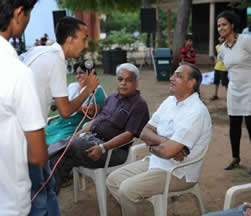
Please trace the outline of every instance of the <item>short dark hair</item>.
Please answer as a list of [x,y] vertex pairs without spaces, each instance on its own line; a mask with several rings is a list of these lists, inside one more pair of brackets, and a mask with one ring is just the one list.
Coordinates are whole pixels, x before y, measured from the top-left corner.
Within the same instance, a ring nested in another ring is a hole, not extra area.
[[197,66],[193,64],[186,62],[182,62],[178,65],[183,66],[181,65],[186,65],[190,67],[192,71],[191,72],[189,75],[190,77],[190,79],[195,79],[196,81],[195,85],[194,86],[194,92],[196,92],[200,94],[200,85],[202,80],[202,76],[201,72]]
[[86,24],[82,21],[76,18],[66,16],[66,17],[61,18],[57,24],[56,29],[56,39],[59,44],[62,45],[64,44],[68,36],[76,37],[76,33],[80,30],[80,25],[85,25],[86,27]]
[[0,30],[1,32],[5,32],[7,30],[11,20],[13,17],[15,9],[22,6],[24,10],[25,13],[32,9],[38,0],[0,0]]
[[193,36],[189,34],[187,35],[186,36],[186,41],[189,40],[193,41]]
[[87,68],[85,66],[85,61],[87,60],[83,60],[83,61],[76,63],[73,65],[74,72],[76,73],[78,67],[80,67],[83,71],[87,71]]
[[223,18],[225,19],[230,23],[234,25],[233,31],[236,32],[240,31],[239,30],[239,22],[240,24],[239,16],[233,11],[226,11],[228,10],[224,11],[219,14],[218,13],[217,20],[218,22],[218,19]]

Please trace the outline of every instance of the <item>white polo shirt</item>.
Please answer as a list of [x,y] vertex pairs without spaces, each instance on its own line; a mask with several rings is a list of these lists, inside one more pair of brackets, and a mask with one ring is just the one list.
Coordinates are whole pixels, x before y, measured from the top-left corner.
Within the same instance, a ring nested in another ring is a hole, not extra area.
[[[190,160],[200,154],[211,141],[212,128],[210,115],[206,107],[202,102],[196,92],[186,99],[178,103],[175,97],[173,96],[168,97],[160,106],[156,112],[153,115],[149,122],[153,126],[157,128],[158,135],[162,136],[167,137],[171,140],[175,141],[182,144],[186,146],[190,149],[190,154],[186,157],[185,157],[184,161]],[[202,162],[193,164],[187,167],[178,169],[173,173],[176,177],[181,178],[185,176],[187,182],[194,182],[198,181],[200,169]],[[181,163],[173,159],[163,159],[155,155],[151,155],[149,169],[154,168],[160,168],[167,171],[175,165]]]
[[45,125],[42,115],[37,94],[36,93],[32,77],[31,70],[27,68],[24,64],[20,62],[14,49],[1,35],[0,38],[0,61],[1,65],[0,94],[0,135],[1,139],[0,146],[0,215],[9,216],[24,216],[29,214],[31,203],[30,191],[31,185],[28,170],[27,143],[25,136],[24,131],[32,131],[43,128]]
[[47,120],[51,104],[52,98],[59,97],[63,97],[68,96],[68,91],[67,87],[66,74],[65,58],[64,53],[60,45],[56,41],[53,45],[49,46],[39,46],[31,48],[29,51],[21,55],[20,58],[27,66],[31,68],[34,76],[35,84],[40,100],[42,110],[45,121]]

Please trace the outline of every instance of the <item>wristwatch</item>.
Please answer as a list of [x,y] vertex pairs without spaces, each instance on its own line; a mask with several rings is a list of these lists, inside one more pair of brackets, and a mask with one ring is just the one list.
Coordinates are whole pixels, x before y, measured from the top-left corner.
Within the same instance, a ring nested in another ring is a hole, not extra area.
[[106,152],[105,147],[104,149],[104,144],[99,144],[99,146],[103,154]]

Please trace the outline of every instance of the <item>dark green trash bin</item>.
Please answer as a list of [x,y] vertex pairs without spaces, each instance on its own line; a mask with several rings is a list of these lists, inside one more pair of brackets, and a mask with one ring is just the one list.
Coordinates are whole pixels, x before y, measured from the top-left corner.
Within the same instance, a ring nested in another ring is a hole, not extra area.
[[172,50],[169,48],[157,48],[155,52],[154,59],[155,63],[156,75],[158,81],[169,81],[170,78],[172,74]]

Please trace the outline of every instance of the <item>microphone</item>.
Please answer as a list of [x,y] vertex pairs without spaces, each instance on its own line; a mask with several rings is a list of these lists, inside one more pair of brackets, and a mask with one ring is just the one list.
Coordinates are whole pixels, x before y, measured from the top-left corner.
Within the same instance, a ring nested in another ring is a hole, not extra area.
[[86,60],[84,64],[86,68],[88,71],[88,75],[89,75],[91,71],[94,67],[94,62],[91,60]]

